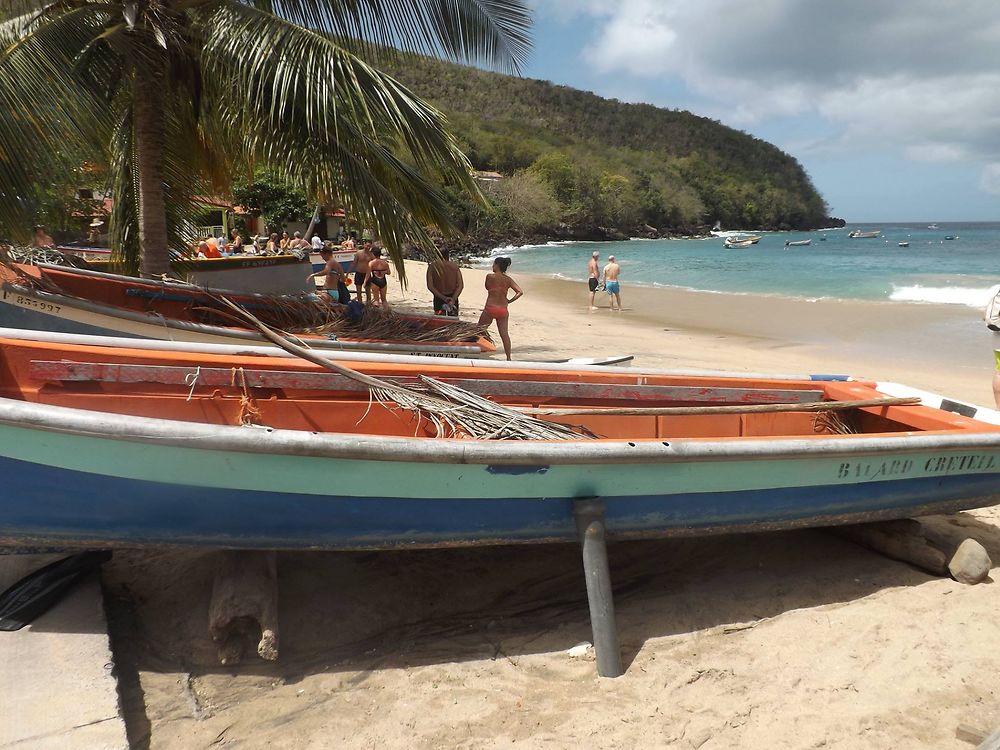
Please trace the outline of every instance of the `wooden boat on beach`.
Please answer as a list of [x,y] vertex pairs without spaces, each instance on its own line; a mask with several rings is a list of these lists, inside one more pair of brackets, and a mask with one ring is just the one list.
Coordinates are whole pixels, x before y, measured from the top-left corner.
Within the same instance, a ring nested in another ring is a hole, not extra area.
[[[203,287],[227,289],[241,292],[283,294],[311,291],[311,284],[304,280],[310,269],[310,261],[303,256],[287,253],[275,255],[262,255],[240,254],[216,258],[175,258],[171,264],[171,273],[177,278]],[[110,249],[66,245],[55,248],[61,253],[75,256],[84,260],[89,269],[107,272],[112,268]]]
[[45,341],[32,341],[32,333],[4,331],[0,343],[0,465],[5,470],[0,517],[0,542],[6,545],[201,545],[214,547],[336,549],[452,546],[576,540],[574,509],[581,499],[599,498],[609,539],[822,526],[961,510],[1000,503],[1000,414],[893,385],[829,376],[698,374],[632,369],[423,361],[351,360],[355,371],[398,384],[417,384],[424,375],[512,408],[529,410],[545,422],[576,426],[579,435],[567,439],[502,441],[439,436],[437,425],[406,410],[372,401],[367,385],[272,350],[143,341],[140,348],[85,344],[71,335],[48,334]]
[[0,268],[0,323],[13,327],[208,343],[263,343],[259,332],[247,328],[216,299],[221,293],[280,330],[294,334],[294,338],[314,349],[375,351],[389,353],[413,353],[452,357],[478,357],[495,351],[495,346],[472,324],[432,315],[401,315],[357,324],[350,323],[339,308],[320,295],[260,295],[206,289],[169,281],[145,280],[64,266],[11,264]]

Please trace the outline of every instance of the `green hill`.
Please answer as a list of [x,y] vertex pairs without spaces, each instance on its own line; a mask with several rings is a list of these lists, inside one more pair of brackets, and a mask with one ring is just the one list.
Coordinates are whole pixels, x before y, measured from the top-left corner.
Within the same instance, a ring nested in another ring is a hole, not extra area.
[[524,231],[544,230],[546,225],[579,226],[587,225],[614,226],[626,232],[646,224],[659,230],[691,228],[722,221],[723,226],[748,229],[813,228],[823,225],[828,209],[798,161],[767,142],[690,113],[604,99],[594,94],[542,81],[517,78],[408,55],[388,65],[392,75],[445,113],[475,168],[519,176],[494,196],[498,207],[491,215],[480,215],[456,197],[456,211],[466,211],[462,220],[472,232],[481,227],[503,229],[504,222]]

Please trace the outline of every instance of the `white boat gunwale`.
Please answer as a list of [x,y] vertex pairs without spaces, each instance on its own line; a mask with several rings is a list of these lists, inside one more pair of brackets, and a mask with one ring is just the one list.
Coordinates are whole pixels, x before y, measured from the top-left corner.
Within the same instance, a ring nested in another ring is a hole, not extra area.
[[819,437],[806,439],[762,437],[661,439],[657,438],[548,441],[487,441],[387,436],[352,433],[319,433],[275,428],[217,425],[110,413],[0,398],[0,425],[82,436],[208,450],[395,462],[540,466],[561,465],[679,463],[758,459],[762,460],[841,457],[861,455],[899,455],[935,451],[957,452],[975,450],[1000,451],[1000,432],[949,431],[892,435]]
[[[133,338],[0,327],[0,338],[43,342],[47,343],[225,355],[243,355],[265,358],[296,359],[294,355],[275,347],[260,345],[246,345]],[[842,375],[781,374],[688,369],[671,369],[640,367],[621,368],[594,365],[587,367],[597,369],[605,368],[610,371],[627,373],[629,377],[640,377],[646,375],[664,376],[723,377],[739,380],[852,381],[850,377]],[[441,358],[426,356],[408,356],[361,351],[316,350],[314,354],[325,358],[348,362],[375,362],[395,364],[414,364],[441,365]],[[572,363],[458,358],[448,360],[448,365],[506,370],[519,369],[565,371],[578,371],[580,366]]]

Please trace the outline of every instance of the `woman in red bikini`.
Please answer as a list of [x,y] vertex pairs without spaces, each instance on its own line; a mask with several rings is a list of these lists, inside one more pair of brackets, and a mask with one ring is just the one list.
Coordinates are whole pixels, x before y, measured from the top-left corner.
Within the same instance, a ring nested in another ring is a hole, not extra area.
[[[508,330],[508,318],[509,314],[508,305],[521,297],[523,293],[515,281],[505,274],[511,263],[511,258],[497,257],[493,265],[492,272],[486,276],[485,285],[487,292],[487,298],[485,306],[479,321],[479,325],[488,326],[495,320],[504,348],[507,361],[511,360],[511,345]],[[514,296],[508,299],[507,293],[511,290],[515,292]]]

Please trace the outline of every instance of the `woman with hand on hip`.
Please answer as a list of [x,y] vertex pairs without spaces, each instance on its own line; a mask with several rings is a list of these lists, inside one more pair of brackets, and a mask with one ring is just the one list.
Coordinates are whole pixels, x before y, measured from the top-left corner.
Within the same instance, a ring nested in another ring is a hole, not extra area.
[[[485,281],[485,287],[487,291],[487,298],[485,306],[479,321],[479,325],[488,326],[495,320],[504,348],[507,360],[511,360],[511,346],[508,329],[509,315],[508,305],[523,296],[523,292],[514,280],[507,276],[506,272],[511,263],[511,258],[499,257],[494,260],[492,272],[487,275]],[[508,298],[508,291],[513,291],[515,296]]]

